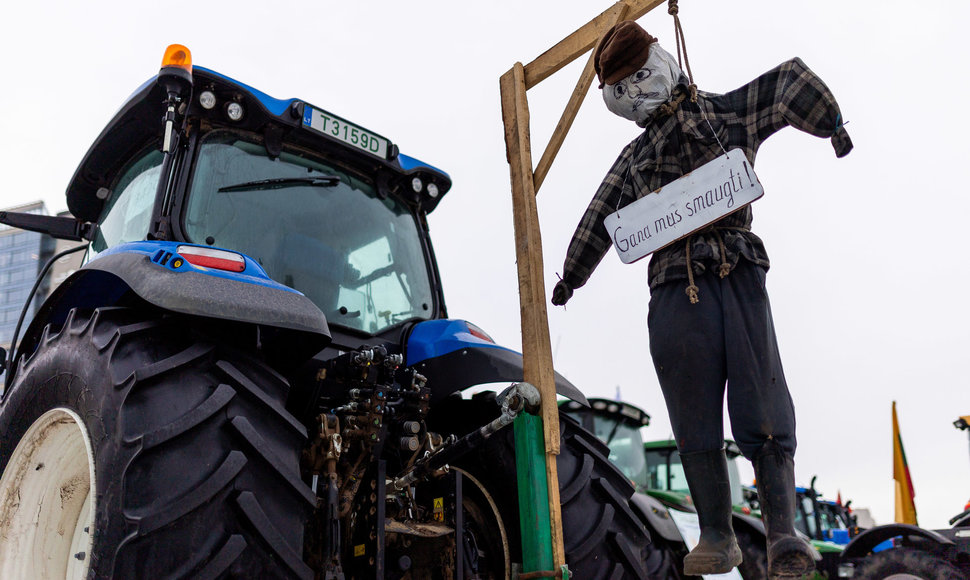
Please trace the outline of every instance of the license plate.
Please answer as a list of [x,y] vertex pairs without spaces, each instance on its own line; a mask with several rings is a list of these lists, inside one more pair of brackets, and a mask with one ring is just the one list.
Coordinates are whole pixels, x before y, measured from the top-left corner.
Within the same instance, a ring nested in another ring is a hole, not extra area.
[[763,196],[763,188],[741,149],[733,149],[676,180],[605,217],[604,222],[618,255],[624,263],[630,263],[689,235]]
[[304,126],[331,137],[386,160],[389,144],[388,140],[345,120],[318,109],[309,106],[305,106],[303,121]]

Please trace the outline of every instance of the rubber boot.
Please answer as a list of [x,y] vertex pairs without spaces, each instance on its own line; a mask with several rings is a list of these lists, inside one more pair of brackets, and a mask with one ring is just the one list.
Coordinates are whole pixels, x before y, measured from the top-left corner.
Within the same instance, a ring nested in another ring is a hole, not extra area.
[[730,484],[726,459],[723,448],[716,450],[681,454],[681,459],[694,505],[697,511],[701,529],[699,543],[684,559],[684,574],[691,576],[726,573],[740,564],[743,558],[731,524],[732,513]]
[[806,541],[797,536],[794,529],[794,522],[796,503],[793,457],[770,439],[754,458],[753,462],[763,521],[767,532],[767,554],[769,578],[798,578],[815,571],[815,552]]

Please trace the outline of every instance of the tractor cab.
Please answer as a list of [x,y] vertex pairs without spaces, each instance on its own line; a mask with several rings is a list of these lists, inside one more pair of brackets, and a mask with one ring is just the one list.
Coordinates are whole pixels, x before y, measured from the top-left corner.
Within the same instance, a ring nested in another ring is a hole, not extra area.
[[823,498],[820,492],[816,491],[815,484],[817,476],[813,476],[809,487],[796,486],[796,495],[797,501],[794,525],[796,529],[800,531],[813,540],[844,545],[848,543],[851,537],[860,533],[849,510],[839,502]]
[[609,458],[638,489],[642,491],[648,486],[648,472],[643,453],[643,441],[640,429],[649,425],[650,417],[646,412],[632,405],[619,401],[595,398],[589,400],[588,406],[572,401],[563,401],[560,405],[561,410],[606,444],[609,449]]
[[[148,239],[179,242],[196,248],[182,248],[187,260],[207,268],[239,271],[239,253],[252,259],[271,280],[303,293],[322,311],[330,325],[372,336],[405,321],[441,317],[444,308],[425,220],[452,184],[443,171],[401,154],[389,139],[298,99],[279,100],[211,70],[181,62],[166,60],[158,77],[145,83],[122,107],[86,155],[68,187],[68,206],[77,219],[98,223],[88,259],[125,243]],[[158,117],[160,101],[170,104],[170,118],[163,124]],[[180,83],[166,81],[177,70]]]

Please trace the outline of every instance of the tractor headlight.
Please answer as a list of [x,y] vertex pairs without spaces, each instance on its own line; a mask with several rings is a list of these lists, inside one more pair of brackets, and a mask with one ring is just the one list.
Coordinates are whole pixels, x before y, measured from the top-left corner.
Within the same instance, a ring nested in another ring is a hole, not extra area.
[[234,101],[227,104],[226,109],[226,113],[228,118],[232,121],[237,122],[242,119],[244,114],[244,110],[243,106],[239,103]]
[[213,109],[216,105],[216,98],[213,92],[209,91],[202,91],[199,96],[199,102],[202,107],[207,110]]

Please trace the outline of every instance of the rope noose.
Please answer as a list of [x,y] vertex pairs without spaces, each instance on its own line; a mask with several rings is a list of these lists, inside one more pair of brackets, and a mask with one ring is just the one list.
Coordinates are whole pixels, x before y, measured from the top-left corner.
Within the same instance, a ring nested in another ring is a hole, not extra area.
[[675,43],[677,47],[677,53],[678,65],[683,69],[685,68],[690,82],[689,87],[691,98],[691,102],[697,102],[697,88],[694,82],[687,54],[686,41],[679,15],[678,0],[668,0],[668,13],[674,18],[675,38]]
[[[685,35],[679,17],[678,0],[668,0],[668,13],[674,18],[675,42],[677,49],[678,66],[686,70],[688,76],[690,99],[692,103],[697,103],[697,88],[694,82],[687,54]],[[691,304],[697,304],[699,300],[699,289],[695,284],[691,254],[691,242],[694,236],[689,236],[685,245],[686,263],[688,278],[688,284],[686,291]],[[725,252],[723,242],[721,242],[722,263],[719,274],[722,279],[729,273],[729,266],[723,258]]]

